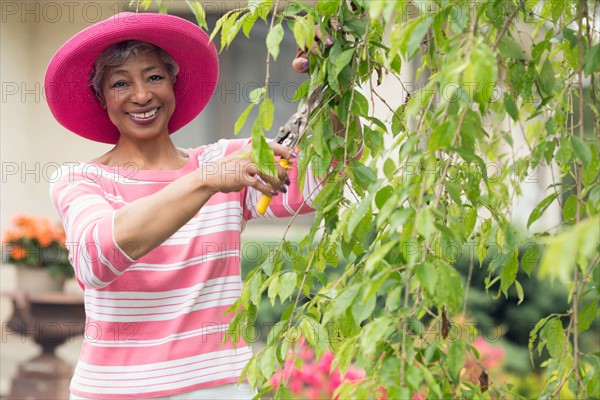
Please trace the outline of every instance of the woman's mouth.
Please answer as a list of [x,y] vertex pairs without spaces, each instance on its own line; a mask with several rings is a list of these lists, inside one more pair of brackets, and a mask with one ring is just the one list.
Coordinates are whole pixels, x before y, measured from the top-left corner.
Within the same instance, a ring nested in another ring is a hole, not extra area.
[[126,114],[130,116],[136,123],[145,125],[151,123],[155,120],[160,107],[159,107],[152,109],[145,112],[127,112]]

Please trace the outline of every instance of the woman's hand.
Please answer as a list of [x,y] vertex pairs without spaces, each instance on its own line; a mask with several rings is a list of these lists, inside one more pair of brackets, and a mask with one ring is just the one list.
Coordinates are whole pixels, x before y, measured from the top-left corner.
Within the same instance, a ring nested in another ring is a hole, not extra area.
[[[296,55],[292,63],[292,66],[295,71],[299,73],[303,73],[308,72],[310,66],[309,61],[308,48],[301,49],[297,47]],[[327,46],[333,45],[333,40],[331,36],[326,34],[325,39],[323,39],[323,35],[319,25],[317,25],[315,29],[315,39],[313,43],[312,49],[310,51],[314,54],[320,54],[318,46],[318,42],[323,42]],[[342,31],[342,27],[339,22],[336,18],[332,17],[330,20],[330,24],[333,29],[338,31]]]
[[[220,192],[226,193],[233,192],[237,192],[247,187],[252,187],[265,194],[271,196],[276,196],[279,192],[286,193],[287,189],[286,185],[290,183],[285,169],[276,161],[277,177],[272,177],[259,171],[258,166],[253,162],[251,157],[252,149],[251,143],[242,148],[214,163],[204,166],[203,177],[207,189],[215,193]],[[276,158],[288,159],[296,156],[292,150],[275,142],[272,142],[268,144],[273,150]]]

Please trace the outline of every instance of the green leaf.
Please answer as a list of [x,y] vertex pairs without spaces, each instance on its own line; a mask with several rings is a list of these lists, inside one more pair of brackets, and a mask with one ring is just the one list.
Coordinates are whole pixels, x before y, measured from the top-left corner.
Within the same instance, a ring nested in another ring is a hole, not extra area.
[[[333,316],[338,317],[345,313],[348,310],[354,299],[358,294],[360,287],[359,285],[354,285],[344,289],[334,301],[330,309],[332,312]],[[322,322],[325,323],[326,321]]]
[[244,34],[247,38],[250,38],[250,33],[257,19],[251,14],[249,13],[243,16],[243,23],[242,30]]
[[249,100],[254,104],[259,104],[266,92],[266,88],[265,87],[261,87],[259,88],[253,89],[249,94]]
[[531,276],[531,273],[535,267],[539,264],[540,254],[539,247],[536,243],[532,243],[523,254],[521,261],[521,266],[528,276]]
[[267,18],[271,10],[271,5],[272,7],[273,0],[249,0],[249,5],[253,3],[257,4],[258,5],[253,13],[253,15],[257,16],[263,20],[263,21],[267,22]]
[[509,36],[505,35],[500,39],[500,42],[498,44],[498,49],[503,56],[512,58],[516,60],[521,60],[525,59],[524,52],[519,43]]
[[390,319],[385,317],[381,317],[367,324],[362,330],[360,337],[360,341],[361,351],[367,356],[373,355],[377,347],[377,343],[381,340],[385,339],[390,333],[392,325]]
[[356,208],[352,214],[348,221],[347,230],[348,235],[353,235],[354,231],[359,225],[362,220],[368,215],[370,211],[371,201],[372,197],[369,196],[364,199],[361,202]]
[[515,280],[515,286],[517,293],[518,299],[518,301],[517,305],[519,305],[523,302],[524,298],[524,293],[523,288],[519,281],[517,280]]
[[384,162],[383,170],[386,177],[391,181],[394,177],[394,175],[397,169],[396,165],[392,159],[391,158],[387,158]]
[[268,291],[267,293],[272,305],[273,306],[274,306],[275,300],[279,293],[279,275],[276,275],[271,278],[270,277],[270,282],[268,287]]
[[[415,26],[410,33],[406,45],[406,53],[409,60],[413,58],[421,47],[422,42],[430,27],[434,20],[432,16],[427,17],[417,24]],[[421,20],[419,17],[418,21]]]
[[569,283],[576,260],[590,258],[596,249],[600,239],[600,231],[598,227],[600,224],[600,216],[596,215],[568,228],[562,232],[555,236],[541,238],[540,241],[546,245],[546,249],[543,256],[539,270],[540,279],[548,276],[552,279],[558,278],[565,283]]
[[385,257],[390,251],[397,243],[392,241],[384,243],[372,252],[367,259],[365,267],[365,272],[369,273],[378,265],[382,262]]
[[342,70],[349,64],[356,50],[351,49],[343,52],[333,60],[330,61],[333,63],[333,77],[337,79]]
[[578,324],[579,332],[582,332],[588,330],[596,317],[597,317],[598,305],[597,300],[593,299],[578,312]]
[[458,379],[459,373],[466,361],[466,356],[464,348],[462,341],[452,341],[448,349],[447,360],[449,371],[456,382]]
[[256,306],[258,306],[260,302],[263,293],[261,289],[264,279],[264,275],[260,273],[256,273],[247,283],[249,295],[249,300]]
[[196,19],[198,26],[202,28],[207,30],[208,28],[206,21],[206,15],[204,10],[200,2],[201,1],[194,1],[192,2],[188,0],[186,0],[186,2],[194,15]]
[[391,186],[387,185],[379,190],[376,194],[375,197],[375,204],[380,210],[385,204],[392,196],[394,194],[394,190]]
[[314,21],[311,14],[305,17],[296,17],[293,31],[296,42],[299,48],[304,50],[311,49],[313,44],[315,33],[315,26]]
[[545,325],[542,329],[540,333],[540,338],[545,341],[547,349],[551,357],[555,359],[561,359],[564,353],[566,346],[566,337],[563,329],[562,322],[558,319],[553,319]]
[[255,105],[254,103],[251,103],[240,116],[237,120],[234,126],[234,134],[237,135],[241,130],[245,123],[250,112],[251,112]]
[[370,168],[359,162],[353,159],[350,165],[352,174],[355,180],[359,185],[365,189],[369,187],[369,185],[377,180],[377,176],[375,172]]
[[264,101],[261,104],[259,108],[259,117],[262,123],[263,128],[266,130],[270,130],[271,129],[274,117],[274,105],[272,101],[269,97],[265,97]]
[[454,136],[456,129],[456,121],[452,119],[443,122],[432,130],[428,143],[429,150],[433,151],[447,147],[451,146]]
[[425,208],[420,211],[417,215],[416,220],[416,224],[417,232],[423,236],[427,241],[431,236],[435,229],[434,224],[434,218],[432,213],[429,208]]
[[429,263],[423,263],[415,267],[417,279],[418,279],[425,290],[429,295],[434,295],[438,277],[436,271],[435,266]]
[[549,96],[552,94],[552,89],[554,88],[556,81],[555,75],[551,63],[547,58],[544,63],[540,72],[540,83],[545,93]]
[[535,326],[530,332],[530,336],[528,346],[530,356],[530,360],[533,366],[533,346],[538,336],[538,332],[539,332],[541,328],[543,328],[546,323],[553,318],[555,318],[555,314],[552,314],[538,321]]
[[517,121],[519,117],[519,111],[516,104],[514,100],[510,94],[506,93],[504,96],[504,106],[507,112],[514,121]]
[[502,269],[500,276],[501,283],[500,288],[503,293],[507,298],[507,290],[511,287],[515,280],[518,270],[518,259],[516,254],[512,254],[507,257],[508,258],[507,262]]
[[252,131],[252,159],[260,171],[267,174],[273,178],[277,175],[275,163],[275,157],[273,151],[266,141],[261,126],[261,122],[259,118],[256,119]]
[[291,296],[296,288],[296,272],[292,271],[284,273],[279,277],[279,288],[278,293],[280,297],[282,304],[289,297]]
[[550,205],[557,197],[557,193],[555,192],[548,196],[537,205],[532,211],[528,219],[527,228],[528,228],[537,220],[542,216],[545,211]]
[[402,119],[406,105],[402,105],[393,113],[392,118],[392,135],[397,136],[401,131],[405,130],[405,126],[403,121]]
[[471,234],[476,224],[477,220],[477,210],[474,208],[470,208],[465,215],[464,222],[464,232],[465,238],[468,238]]
[[272,28],[267,35],[266,39],[266,43],[268,51],[272,56],[275,61],[279,54],[280,48],[280,44],[283,38],[284,34],[284,29],[280,23]]
[[587,144],[583,140],[573,134],[570,138],[570,141],[575,154],[582,162],[585,169],[590,163],[592,159],[592,152]]
[[[406,370],[405,377],[407,383],[413,391],[417,392],[421,389],[421,385],[423,377],[419,369],[414,365],[409,365]],[[409,396],[405,398],[410,398]]]
[[366,292],[364,285],[358,296],[354,299],[351,310],[355,322],[359,325],[370,316],[375,308],[376,302],[376,295],[369,296],[364,300],[364,295]]
[[583,71],[586,75],[590,75],[599,70],[600,70],[600,43],[599,43],[588,49],[584,56],[583,61]]
[[445,305],[451,313],[457,312],[461,308],[462,304],[464,291],[463,287],[462,278],[455,268],[441,263],[438,267],[438,276],[437,280],[439,284],[436,287],[436,300]]
[[474,90],[475,98],[481,106],[492,101],[491,94],[497,78],[498,68],[494,52],[485,42],[479,42],[475,48],[470,54],[468,63],[464,71],[463,79],[465,84],[474,84]]
[[562,140],[559,147],[555,154],[555,160],[561,165],[567,165],[572,161],[573,157],[573,148],[571,142],[572,141]]
[[316,6],[317,13],[323,16],[328,17],[336,14],[339,8],[340,0],[319,0]]
[[455,184],[449,181],[452,179],[449,179],[444,181],[444,185],[446,188],[450,197],[457,205],[461,205],[462,203],[461,194],[461,190],[458,185]]
[[353,102],[351,108],[352,113],[356,115],[368,115],[369,111],[369,105],[368,101],[364,95],[359,92],[355,90],[353,96]]
[[571,194],[564,203],[563,208],[563,216],[566,221],[567,221],[575,217],[576,213],[577,205],[578,202],[577,197],[575,194]]
[[275,345],[269,345],[265,349],[261,351],[260,364],[260,371],[264,377],[270,377],[273,373],[275,369],[276,356],[275,353]]
[[433,398],[438,399],[446,398],[443,395],[437,380],[436,379],[428,368],[420,363],[417,363],[418,368],[420,369],[427,383],[427,388],[433,392]]
[[238,16],[240,15],[241,11],[234,11],[226,18],[222,24],[221,31],[221,51],[229,47],[229,46],[243,25],[243,21],[237,21]]
[[369,18],[372,20],[379,18],[384,8],[385,4],[384,0],[370,0],[364,5],[368,8],[369,14]]

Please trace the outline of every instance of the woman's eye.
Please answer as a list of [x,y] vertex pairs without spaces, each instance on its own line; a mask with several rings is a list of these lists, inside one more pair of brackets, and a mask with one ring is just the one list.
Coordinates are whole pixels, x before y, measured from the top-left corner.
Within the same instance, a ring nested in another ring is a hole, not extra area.
[[126,87],[126,82],[121,80],[114,82],[111,86],[111,88],[122,88]]
[[151,81],[159,81],[165,78],[161,77],[163,76],[157,75],[153,75],[148,79]]

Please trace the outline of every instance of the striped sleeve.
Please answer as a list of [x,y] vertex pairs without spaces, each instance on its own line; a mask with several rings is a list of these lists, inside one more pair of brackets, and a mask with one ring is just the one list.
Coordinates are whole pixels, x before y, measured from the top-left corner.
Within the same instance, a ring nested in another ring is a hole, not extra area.
[[74,268],[76,277],[80,285],[91,288],[103,288],[115,280],[134,262],[116,243],[114,239],[114,218],[116,210],[107,200],[99,183],[101,177],[89,173],[81,164],[65,166],[55,172],[50,184],[50,196],[64,226],[66,234],[66,244],[69,251],[69,260]]
[[[283,218],[292,216],[297,213],[302,214],[313,212],[312,204],[314,200],[321,188],[321,182],[317,179],[313,173],[312,168],[308,167],[303,187],[299,187],[299,181],[297,163],[293,163],[292,169],[288,170],[288,177],[291,183],[288,188],[287,193],[279,193],[279,195],[273,197],[264,215],[260,215],[256,210],[256,206],[262,194],[256,189],[249,187],[242,191],[243,197],[244,219],[248,220],[256,218]],[[248,139],[238,139],[236,140],[230,140],[227,150],[227,154],[234,152],[250,142]]]

